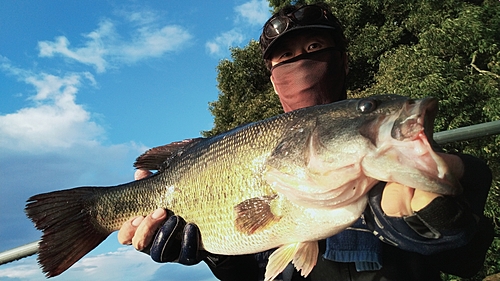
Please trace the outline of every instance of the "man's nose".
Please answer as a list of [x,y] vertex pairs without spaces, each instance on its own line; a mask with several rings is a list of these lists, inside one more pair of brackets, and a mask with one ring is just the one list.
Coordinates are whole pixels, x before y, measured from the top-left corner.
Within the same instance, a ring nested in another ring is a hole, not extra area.
[[296,56],[308,53],[307,48],[303,47],[305,48],[300,48],[296,54]]
[[305,54],[308,52],[306,48],[298,48],[296,49],[295,49],[293,53],[293,57],[296,57],[300,55]]

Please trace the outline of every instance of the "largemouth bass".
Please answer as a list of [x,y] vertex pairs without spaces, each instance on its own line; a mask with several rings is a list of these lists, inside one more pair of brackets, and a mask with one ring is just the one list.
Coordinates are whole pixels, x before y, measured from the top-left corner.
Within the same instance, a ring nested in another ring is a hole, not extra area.
[[112,187],[82,187],[36,195],[28,199],[26,214],[43,233],[39,247],[38,261],[48,277],[59,275],[103,241],[110,233],[119,229],[126,220],[138,215],[147,215],[159,207],[168,209],[200,227],[204,249],[212,253],[226,255],[240,255],[278,248],[270,257],[266,272],[266,280],[272,280],[292,261],[304,276],[308,275],[316,263],[318,252],[318,241],[342,231],[360,217],[367,204],[367,193],[378,181],[395,182],[417,189],[443,194],[453,195],[461,192],[459,183],[449,172],[445,163],[434,151],[430,144],[438,101],[433,98],[417,100],[391,95],[354,99],[301,109],[258,122],[248,124],[210,138],[200,138],[151,149],[137,159],[137,167],[152,168],[161,163],[158,172],[148,178]]

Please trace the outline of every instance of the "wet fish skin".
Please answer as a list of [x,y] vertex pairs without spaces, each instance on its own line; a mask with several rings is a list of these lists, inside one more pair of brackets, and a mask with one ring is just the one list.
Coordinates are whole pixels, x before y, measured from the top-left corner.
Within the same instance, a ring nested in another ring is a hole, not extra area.
[[415,188],[445,194],[456,194],[460,192],[459,184],[447,170],[445,163],[432,150],[427,139],[432,132],[432,123],[437,111],[437,101],[432,98],[415,101],[406,97],[387,95],[306,108],[261,121],[242,126],[215,137],[194,139],[148,151],[138,159],[137,166],[143,168],[160,167],[159,172],[148,178],[112,187],[82,187],[36,195],[30,198],[26,207],[27,215],[43,233],[38,258],[43,270],[48,277],[59,275],[105,239],[110,233],[119,229],[125,221],[136,215],[146,215],[160,207],[168,209],[181,216],[187,221],[196,223],[202,234],[204,248],[211,253],[230,255],[253,253],[279,247],[272,255],[266,273],[266,280],[272,280],[292,259],[297,268],[306,276],[314,267],[318,251],[317,241],[340,232],[356,220],[365,208],[367,191],[379,181],[393,181]]

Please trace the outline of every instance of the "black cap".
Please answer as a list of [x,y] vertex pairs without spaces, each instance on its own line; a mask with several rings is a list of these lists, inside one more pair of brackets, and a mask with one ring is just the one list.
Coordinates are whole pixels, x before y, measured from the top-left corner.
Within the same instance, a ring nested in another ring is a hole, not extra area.
[[259,41],[263,56],[264,59],[268,59],[276,42],[279,41],[278,39],[290,34],[299,30],[312,29],[322,29],[331,30],[334,37],[335,43],[344,51],[347,44],[339,20],[323,5],[306,5],[309,6],[315,6],[321,8],[324,12],[324,17],[316,20],[303,23],[291,20],[289,22],[286,30],[275,37],[269,38],[265,35],[266,29],[270,21],[278,17],[286,18],[290,18],[289,14],[305,6],[289,6],[285,7],[271,17],[265,24]]

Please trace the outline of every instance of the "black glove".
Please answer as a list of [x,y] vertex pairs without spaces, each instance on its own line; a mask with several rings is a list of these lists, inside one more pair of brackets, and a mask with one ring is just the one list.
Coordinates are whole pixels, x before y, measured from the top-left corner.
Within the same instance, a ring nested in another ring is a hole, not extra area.
[[258,280],[258,266],[253,254],[237,256],[226,256],[213,254],[201,249],[201,235],[197,226],[192,223],[186,223],[182,217],[169,214],[168,219],[157,232],[150,246],[142,252],[149,253],[152,259],[157,262],[176,262],[185,265],[194,265],[202,261],[206,263],[217,278],[221,280]]
[[184,265],[195,265],[205,258],[208,253],[205,251],[199,249],[201,238],[199,230],[196,225],[191,223],[187,224],[182,217],[174,215],[169,215],[168,218],[157,232],[151,244],[143,251],[149,254],[154,261],[162,263],[167,262],[177,262]]

